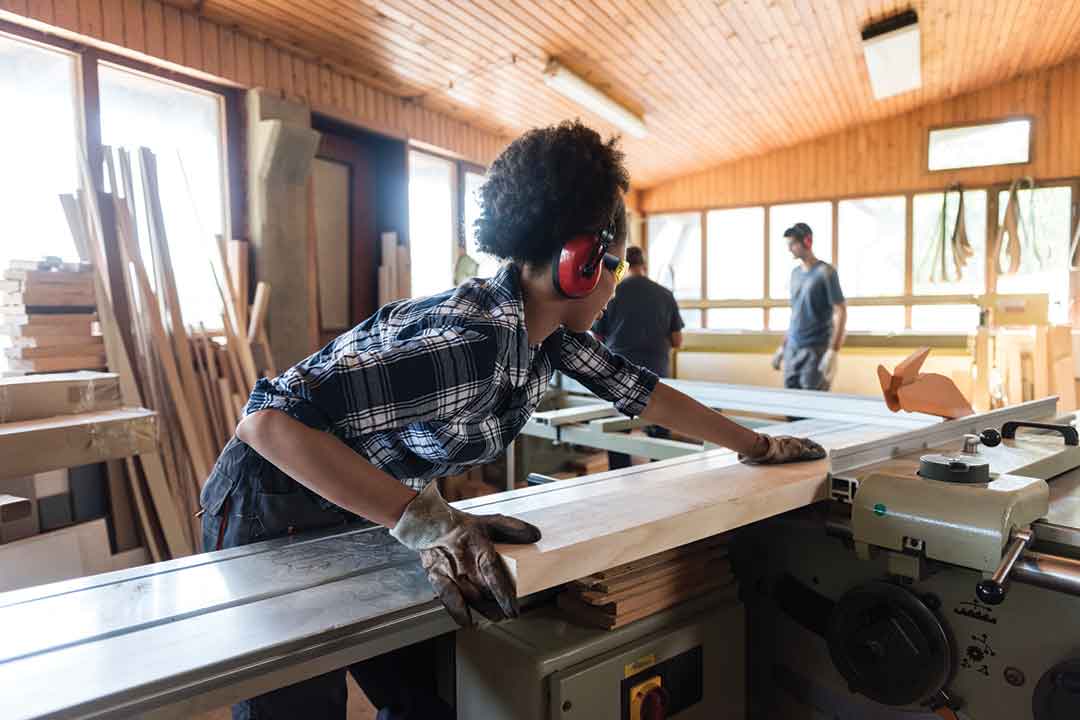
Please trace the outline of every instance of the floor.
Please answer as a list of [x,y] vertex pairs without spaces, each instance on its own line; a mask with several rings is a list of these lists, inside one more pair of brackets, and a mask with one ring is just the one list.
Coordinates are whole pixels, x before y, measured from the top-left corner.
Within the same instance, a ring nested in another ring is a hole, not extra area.
[[[356,684],[352,677],[347,675],[347,681],[349,692],[349,698],[347,720],[375,720],[376,711]],[[231,720],[231,714],[228,707],[223,707],[194,717],[190,720]]]

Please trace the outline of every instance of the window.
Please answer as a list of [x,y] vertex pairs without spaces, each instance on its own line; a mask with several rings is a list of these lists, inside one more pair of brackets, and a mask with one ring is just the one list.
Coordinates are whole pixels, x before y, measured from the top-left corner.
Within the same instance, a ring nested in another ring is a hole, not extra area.
[[454,198],[457,192],[456,163],[412,149],[409,153],[409,236],[411,263],[411,286],[413,298],[436,294],[453,287],[453,275],[455,232]]
[[11,260],[53,255],[72,261],[79,258],[57,195],[74,191],[80,186],[77,150],[81,129],[78,81],[77,55],[0,34],[0,145],[5,171],[0,173],[0,193],[4,210],[0,214],[0,270],[6,269]]
[[[215,237],[228,237],[225,184],[226,166],[224,143],[224,104],[222,96],[107,63],[100,63],[98,71],[103,145],[117,147],[147,147],[155,153],[164,221],[178,292],[186,323],[204,322],[211,327],[221,326],[222,305],[212,274],[208,270],[209,259],[216,256]],[[136,187],[137,202],[141,202],[141,182],[137,176],[133,181]],[[143,249],[144,257],[150,257],[147,245]],[[139,235],[145,240],[148,236],[144,229]]]
[[796,263],[789,250],[787,241],[784,237],[784,231],[798,222],[804,222],[812,228],[814,240],[813,249],[816,256],[823,261],[832,262],[832,202],[817,202],[779,205],[770,207],[769,286],[769,297],[788,300],[789,294],[791,272]]
[[648,262],[650,277],[673,291],[675,299],[700,299],[702,295],[701,278],[701,213],[684,213],[648,217]]
[[764,326],[764,310],[760,308],[710,308],[707,312],[707,327],[711,329],[732,330],[761,331]]
[[[707,215],[707,286],[709,299],[758,299],[764,296],[764,258],[762,245],[764,230],[764,207],[751,207],[738,209],[710,211]],[[713,313],[709,312],[709,327],[717,327],[713,322]]]
[[[1045,187],[1032,190],[1020,190],[1017,194],[1019,202],[1019,223],[1022,257],[1019,270],[1015,275],[1000,274],[997,280],[997,293],[1048,293],[1050,302],[1049,317],[1051,323],[1068,322],[1069,264],[1068,252],[1071,236],[1071,189],[1067,187]],[[1008,191],[1001,191],[998,200],[998,223],[1004,222],[1009,195]],[[1005,246],[999,249],[1002,268],[1008,269]]]
[[903,331],[905,327],[905,310],[903,306],[854,306],[848,305],[846,330],[860,332],[896,332]]
[[913,196],[913,253],[912,266],[913,293],[917,295],[969,294],[976,295],[985,293],[986,214],[987,192],[983,190],[964,190],[963,196],[965,232],[974,254],[962,267],[959,276],[948,249],[957,218],[960,199],[959,192],[922,194]]
[[703,312],[699,309],[684,309],[680,308],[680,314],[684,322],[684,329],[687,330],[701,329],[703,327],[702,316]]
[[838,257],[837,268],[845,297],[895,296],[904,294],[906,223],[905,218],[906,198],[902,196],[843,200],[838,203]]
[[978,325],[980,311],[978,305],[916,305],[912,307],[911,322],[911,329],[917,331],[940,332],[960,332],[965,333],[974,332]]
[[1026,163],[1030,161],[1031,119],[1019,119],[1001,122],[933,130],[929,130],[928,159],[928,169],[933,171],[1007,164]]
[[477,277],[493,277],[500,267],[500,261],[495,256],[479,251],[476,235],[476,222],[479,218],[481,213],[481,205],[479,193],[484,181],[484,175],[476,172],[465,170],[464,175],[464,192],[463,225],[466,253],[479,264]]

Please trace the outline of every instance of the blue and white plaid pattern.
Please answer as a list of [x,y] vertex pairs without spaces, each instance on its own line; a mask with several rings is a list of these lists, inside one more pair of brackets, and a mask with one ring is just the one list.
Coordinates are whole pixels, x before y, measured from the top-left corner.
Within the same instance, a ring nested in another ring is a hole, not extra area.
[[518,267],[508,263],[492,279],[474,279],[440,295],[391,303],[308,358],[273,379],[259,379],[245,408],[245,415],[268,408],[280,410],[312,427],[332,433],[365,458],[411,487],[420,490],[428,479],[459,474],[471,465],[493,461],[522,428],[542,398],[554,370],[562,370],[629,416],[641,414],[658,379],[653,373],[613,354],[590,334],[575,334],[560,328],[539,347],[528,346]]

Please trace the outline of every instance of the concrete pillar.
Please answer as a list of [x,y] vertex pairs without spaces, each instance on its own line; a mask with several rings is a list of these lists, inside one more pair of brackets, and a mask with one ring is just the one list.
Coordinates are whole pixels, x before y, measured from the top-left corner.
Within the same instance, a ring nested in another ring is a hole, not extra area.
[[311,129],[310,108],[256,88],[246,93],[249,224],[257,278],[271,284],[271,296],[267,317],[267,329],[277,365],[282,369],[294,364],[313,352],[309,339],[313,334],[308,315],[309,303],[314,302],[316,289],[308,286],[307,262],[308,204],[306,186],[321,134]]

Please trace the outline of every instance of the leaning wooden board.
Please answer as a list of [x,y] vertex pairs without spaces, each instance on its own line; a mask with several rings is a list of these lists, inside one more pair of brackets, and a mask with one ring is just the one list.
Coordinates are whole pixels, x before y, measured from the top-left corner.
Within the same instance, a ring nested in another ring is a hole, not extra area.
[[[828,460],[773,466],[750,466],[739,463],[735,455],[727,450],[715,450],[652,464],[454,503],[457,508],[480,514],[505,513],[536,524],[544,535],[534,546],[499,546],[499,551],[516,582],[519,597],[550,588],[602,570],[686,544],[817,502],[827,497]],[[897,432],[889,427],[861,425],[844,433],[835,428],[817,438],[829,449],[883,437]]]

